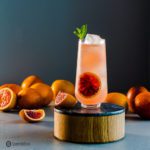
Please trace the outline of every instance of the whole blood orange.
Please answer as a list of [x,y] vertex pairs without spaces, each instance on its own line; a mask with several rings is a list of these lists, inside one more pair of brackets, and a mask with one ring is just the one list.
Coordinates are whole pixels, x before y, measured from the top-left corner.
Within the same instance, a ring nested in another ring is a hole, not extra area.
[[144,92],[148,92],[148,91],[145,87],[141,86],[139,87],[131,87],[127,93],[128,103],[128,105],[129,111],[135,113],[136,112],[135,107],[135,97],[140,93]]
[[76,98],[73,96],[67,93],[62,92],[60,91],[57,95],[55,101],[55,106],[58,106],[68,108],[74,107],[77,102]]
[[135,104],[136,112],[141,118],[146,119],[150,119],[150,92],[143,92],[139,94],[135,97]]
[[16,104],[16,94],[9,88],[3,88],[1,89],[0,90],[0,110],[5,111],[9,110],[14,108]]
[[69,81],[65,80],[56,80],[52,83],[51,87],[53,91],[54,97],[53,98],[54,100],[59,91],[61,91],[69,94],[74,95],[75,89],[74,84]]
[[43,106],[45,106],[50,105],[48,104],[52,101],[53,97],[53,92],[50,86],[46,84],[42,83],[35,83],[37,84],[33,84],[31,87],[31,88],[36,90],[41,96],[42,98],[41,102]]
[[95,95],[99,91],[101,87],[101,83],[100,80],[97,75],[89,72],[87,72],[83,73],[80,77],[79,82],[78,90],[83,96],[88,97]]
[[115,104],[126,108],[127,106],[127,99],[126,95],[123,94],[118,92],[112,92],[108,94],[105,100],[105,102]]
[[43,82],[39,77],[34,75],[31,75],[29,76],[23,80],[22,84],[21,85],[22,88],[27,88],[36,83],[42,83]]
[[19,107],[19,108],[32,109],[38,108],[42,107],[41,103],[42,99],[41,95],[35,90],[31,88],[26,88],[22,90],[21,90],[18,95],[19,95],[18,98],[18,103],[17,103]]
[[35,109],[33,110],[23,109],[19,112],[19,116],[24,120],[28,122],[38,122],[44,119],[45,115],[45,111],[42,109]]

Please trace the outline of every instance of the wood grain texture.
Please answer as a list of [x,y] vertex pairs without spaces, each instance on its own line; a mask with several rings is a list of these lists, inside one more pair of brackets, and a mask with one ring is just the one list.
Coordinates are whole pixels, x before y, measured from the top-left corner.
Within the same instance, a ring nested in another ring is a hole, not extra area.
[[62,140],[75,142],[88,143],[102,143],[115,141],[120,139],[124,137],[125,131],[125,114],[124,112],[120,114],[115,115],[103,116],[78,116],[66,114],[63,114],[55,111],[54,114],[54,136],[59,139]]

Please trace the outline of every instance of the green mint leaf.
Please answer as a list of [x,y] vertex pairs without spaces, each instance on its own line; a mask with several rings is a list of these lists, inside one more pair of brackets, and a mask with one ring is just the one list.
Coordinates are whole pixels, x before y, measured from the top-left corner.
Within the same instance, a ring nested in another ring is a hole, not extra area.
[[81,33],[81,37],[83,40],[87,32],[87,25],[82,25],[81,30],[82,31]]
[[72,32],[79,38],[80,38],[79,35],[80,34],[76,31]]
[[87,33],[87,24],[83,25],[82,24],[81,28],[75,28],[77,29],[73,32],[79,39],[83,40],[85,37]]
[[79,33],[82,31],[78,28],[76,28],[76,31]]

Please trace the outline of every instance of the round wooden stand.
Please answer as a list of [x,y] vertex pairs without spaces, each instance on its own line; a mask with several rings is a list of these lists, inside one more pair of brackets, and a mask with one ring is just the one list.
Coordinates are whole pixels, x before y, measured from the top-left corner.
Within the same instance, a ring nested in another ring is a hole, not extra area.
[[102,143],[116,141],[123,138],[125,133],[125,112],[124,108],[113,104],[103,103],[102,103],[100,108],[94,109],[87,109],[83,108],[82,109],[80,105],[78,105],[72,109],[65,109],[57,107],[55,107],[54,112],[54,136],[58,139],[66,141],[76,142],[83,143]]

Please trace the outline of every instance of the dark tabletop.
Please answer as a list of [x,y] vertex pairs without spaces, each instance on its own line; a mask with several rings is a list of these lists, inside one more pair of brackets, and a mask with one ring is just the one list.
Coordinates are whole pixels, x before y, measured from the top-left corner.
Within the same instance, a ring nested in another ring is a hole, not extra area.
[[[126,128],[125,135],[126,135],[124,139],[116,142],[104,144],[80,144],[68,142],[63,142],[58,140],[54,138],[53,133],[53,107],[47,108],[49,107],[45,108],[46,113],[46,117],[45,118],[42,122],[36,123],[29,123],[23,122],[20,118],[18,114],[18,112],[10,113],[0,113],[0,150],[150,150],[150,121],[142,120],[137,116],[139,115],[131,114],[126,114]],[[12,143],[11,147],[7,147],[6,144],[9,140]]]

